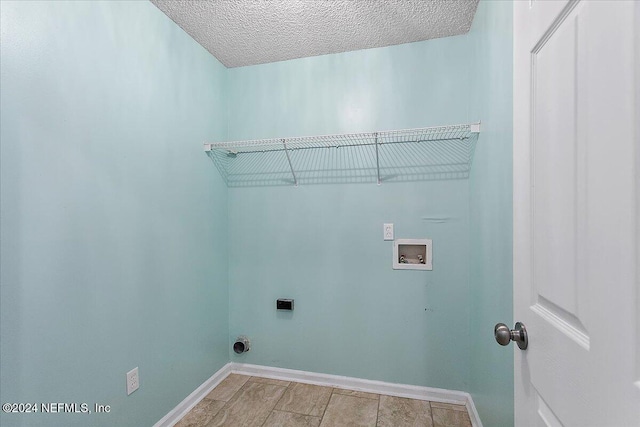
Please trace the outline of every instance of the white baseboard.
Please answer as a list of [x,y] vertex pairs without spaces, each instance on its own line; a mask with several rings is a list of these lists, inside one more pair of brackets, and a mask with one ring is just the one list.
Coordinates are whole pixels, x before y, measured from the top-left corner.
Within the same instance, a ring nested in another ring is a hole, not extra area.
[[240,363],[229,363],[216,373],[168,414],[156,423],[154,427],[171,427],[178,421],[219,383],[231,373],[318,385],[414,399],[465,405],[468,411],[473,427],[483,427],[470,394],[465,392],[411,385],[399,384],[335,375]]
[[215,373],[181,402],[154,425],[154,427],[172,427],[181,419],[196,405],[207,395],[223,380],[231,373],[232,363],[228,363]]
[[233,373],[318,385],[340,388],[421,400],[425,400],[464,405],[467,401],[468,393],[457,391],[401,384],[397,384],[379,381],[327,374],[255,365],[232,363],[232,369]]
[[466,407],[472,424],[472,427],[483,427],[483,426],[476,408],[472,399],[471,395],[469,395],[468,400],[466,403]]

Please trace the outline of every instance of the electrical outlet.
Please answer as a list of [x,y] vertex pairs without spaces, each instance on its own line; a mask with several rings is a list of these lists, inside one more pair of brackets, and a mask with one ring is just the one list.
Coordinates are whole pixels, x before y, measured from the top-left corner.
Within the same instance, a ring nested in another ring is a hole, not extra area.
[[384,240],[394,240],[394,227],[393,223],[385,223],[383,227],[384,236]]
[[129,395],[135,391],[139,388],[139,380],[138,367],[137,367],[126,373],[127,389],[127,395]]

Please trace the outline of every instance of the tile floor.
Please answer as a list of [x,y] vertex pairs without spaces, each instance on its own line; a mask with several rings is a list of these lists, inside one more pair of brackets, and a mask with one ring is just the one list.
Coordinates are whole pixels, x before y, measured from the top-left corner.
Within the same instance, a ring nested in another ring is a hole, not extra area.
[[409,399],[306,384],[231,374],[214,389],[181,420],[176,425],[177,427],[214,426],[299,427],[367,426],[390,427],[417,426],[440,427],[472,427],[465,406]]

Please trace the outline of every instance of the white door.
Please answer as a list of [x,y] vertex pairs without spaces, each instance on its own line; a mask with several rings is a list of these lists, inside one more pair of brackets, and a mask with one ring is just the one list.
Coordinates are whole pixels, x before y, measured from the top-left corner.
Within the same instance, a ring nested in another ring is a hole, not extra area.
[[639,279],[640,97],[640,1],[515,1],[514,8],[514,320],[525,323],[529,339],[528,350],[515,347],[515,426],[592,426],[597,427],[640,426],[640,283]]

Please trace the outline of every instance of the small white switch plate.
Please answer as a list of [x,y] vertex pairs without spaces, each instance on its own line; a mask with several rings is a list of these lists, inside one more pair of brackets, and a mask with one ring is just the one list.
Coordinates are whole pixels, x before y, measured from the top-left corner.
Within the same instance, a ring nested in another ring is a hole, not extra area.
[[129,395],[135,391],[139,388],[139,383],[138,366],[130,371],[126,374],[127,384],[127,395]]
[[393,223],[385,223],[383,228],[384,234],[384,240],[394,240],[394,227]]

